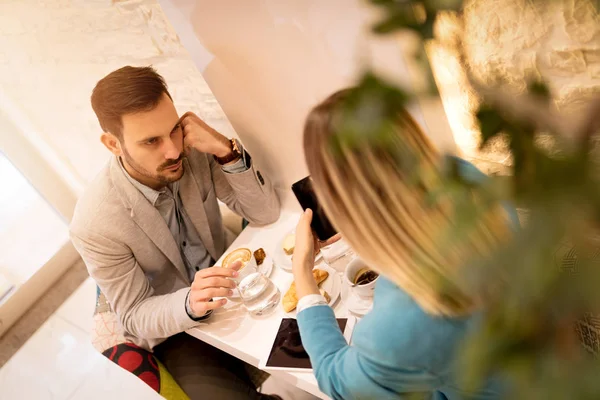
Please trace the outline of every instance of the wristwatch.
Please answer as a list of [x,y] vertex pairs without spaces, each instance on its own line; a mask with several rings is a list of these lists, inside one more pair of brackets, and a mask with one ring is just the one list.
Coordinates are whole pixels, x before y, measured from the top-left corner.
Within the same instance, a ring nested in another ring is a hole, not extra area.
[[242,155],[240,148],[236,139],[230,139],[229,141],[231,145],[231,153],[223,157],[220,157],[214,156],[215,159],[219,164],[224,165],[241,157]]

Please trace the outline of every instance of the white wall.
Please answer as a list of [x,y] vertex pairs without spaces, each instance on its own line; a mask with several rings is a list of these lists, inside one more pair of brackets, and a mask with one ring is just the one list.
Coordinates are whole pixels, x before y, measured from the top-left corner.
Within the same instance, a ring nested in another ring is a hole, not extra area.
[[12,215],[25,214],[14,224],[0,217],[0,273],[21,287],[8,299],[0,303],[0,335],[53,284],[78,257],[68,239],[66,223],[70,220],[77,197],[108,159],[110,154],[99,142],[100,129],[89,102],[91,91],[96,82],[109,72],[125,65],[154,65],[168,82],[179,112],[195,111],[209,123],[227,135],[235,134],[191,57],[181,43],[155,0],[55,0],[49,1],[27,0],[1,0],[0,5],[0,149],[63,218],[59,218],[35,196],[37,201],[26,203],[27,192],[14,185],[0,189],[0,199],[6,200],[3,211]]
[[[127,64],[142,65],[153,64],[166,78],[178,109],[194,111],[227,136],[236,136],[227,116],[255,158],[279,186],[287,188],[293,181],[306,173],[301,144],[301,131],[305,115],[310,107],[334,90],[353,83],[355,77],[365,64],[372,64],[404,84],[410,84],[409,72],[396,37],[385,40],[368,36],[369,21],[374,13],[359,0],[222,0],[218,2],[203,0],[161,0],[169,21],[156,0],[80,0],[45,2],[34,0],[10,0],[0,2],[0,90],[4,95],[0,100],[0,107],[28,140],[73,189],[76,196],[104,164],[109,154],[98,142],[100,130],[89,104],[90,93],[97,80],[113,70]],[[437,142],[454,144],[441,107],[426,121]],[[9,140],[12,133],[0,132],[0,140]],[[423,115],[416,109],[416,117],[423,122]],[[226,118],[219,104],[228,112]]]
[[0,6],[0,109],[19,131],[0,131],[0,141],[9,141],[13,135],[25,136],[32,146],[39,149],[47,162],[66,179],[77,195],[108,159],[109,154],[99,141],[100,129],[89,102],[92,88],[98,80],[113,70],[128,64],[137,66],[152,64],[165,76],[179,111],[193,110],[226,135],[234,135],[232,129],[189,54],[183,46],[155,0],[75,0],[65,1],[3,0]]
[[[398,36],[382,39],[368,33],[375,13],[360,0],[220,0],[159,0],[164,10],[197,64],[239,136],[281,189],[287,190],[293,182],[307,174],[302,147],[302,129],[305,117],[309,109],[332,92],[352,84],[366,65],[370,65],[403,85],[410,85],[413,79],[400,46],[404,37]],[[413,111],[418,120],[427,126],[435,142],[445,148],[453,149],[454,143],[440,102],[434,100],[421,109],[414,107]]]

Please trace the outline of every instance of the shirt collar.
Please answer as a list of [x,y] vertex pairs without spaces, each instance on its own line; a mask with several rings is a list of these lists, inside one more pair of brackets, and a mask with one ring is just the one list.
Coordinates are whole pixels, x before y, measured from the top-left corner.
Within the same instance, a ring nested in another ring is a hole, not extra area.
[[174,196],[177,195],[178,190],[179,182],[175,182],[167,187],[165,187],[159,190],[156,190],[139,182],[132,177],[130,175],[124,167],[120,158],[120,156],[118,159],[120,167],[124,173],[126,177],[135,188],[139,190],[146,199],[154,206],[155,206],[158,199],[161,194],[167,194],[170,190]]

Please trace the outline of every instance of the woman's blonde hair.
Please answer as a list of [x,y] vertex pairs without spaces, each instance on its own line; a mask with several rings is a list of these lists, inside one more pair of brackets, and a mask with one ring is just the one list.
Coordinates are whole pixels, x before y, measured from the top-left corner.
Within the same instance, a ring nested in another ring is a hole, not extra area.
[[[384,140],[376,140],[355,134],[350,141],[344,135],[343,121],[360,117],[343,110],[347,100],[353,94],[353,89],[346,89],[332,95],[309,112],[304,129],[304,142],[305,156],[318,198],[331,221],[361,258],[375,270],[395,283],[404,290],[427,312],[435,315],[458,316],[470,313],[482,305],[485,296],[481,293],[473,293],[464,285],[463,274],[468,274],[465,267],[472,257],[487,255],[510,231],[506,214],[499,205],[488,209],[478,222],[459,243],[448,243],[448,233],[456,226],[454,206],[449,198],[431,201],[432,195],[442,187],[441,156],[406,110],[396,108],[397,119],[387,129]],[[440,245],[446,239],[446,245]]]

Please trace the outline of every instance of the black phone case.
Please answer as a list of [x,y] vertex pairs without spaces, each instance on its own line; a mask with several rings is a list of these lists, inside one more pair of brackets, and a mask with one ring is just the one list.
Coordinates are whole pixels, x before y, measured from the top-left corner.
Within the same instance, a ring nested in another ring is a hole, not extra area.
[[292,190],[301,206],[305,210],[309,207],[313,212],[313,218],[311,226],[320,241],[326,241],[338,233],[325,214],[324,210],[320,206],[313,188],[310,176],[300,180],[292,185]]

